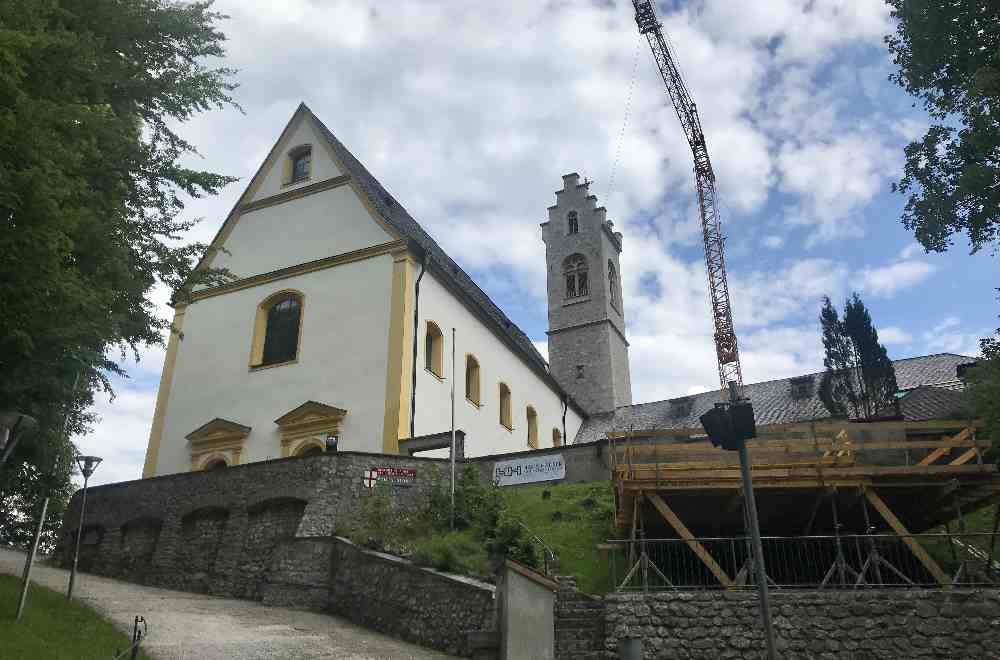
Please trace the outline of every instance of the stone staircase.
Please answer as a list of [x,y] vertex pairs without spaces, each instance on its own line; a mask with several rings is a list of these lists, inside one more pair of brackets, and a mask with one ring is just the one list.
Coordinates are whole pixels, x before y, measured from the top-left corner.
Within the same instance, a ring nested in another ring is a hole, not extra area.
[[555,660],[599,660],[605,656],[605,638],[604,619],[605,605],[602,599],[590,596],[578,591],[575,578],[571,576],[556,576],[556,580],[559,584],[555,607]]

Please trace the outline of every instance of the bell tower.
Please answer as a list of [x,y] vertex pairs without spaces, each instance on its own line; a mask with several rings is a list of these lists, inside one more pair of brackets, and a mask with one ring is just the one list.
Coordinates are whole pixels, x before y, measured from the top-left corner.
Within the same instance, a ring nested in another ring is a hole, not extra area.
[[581,182],[578,173],[563,175],[563,189],[556,192],[556,204],[548,208],[548,221],[541,225],[546,252],[549,331],[548,340],[550,371],[557,382],[589,414],[609,412],[632,402],[619,263],[623,234],[613,231],[613,225],[606,217],[606,208],[597,206],[597,198],[589,192],[590,181]]

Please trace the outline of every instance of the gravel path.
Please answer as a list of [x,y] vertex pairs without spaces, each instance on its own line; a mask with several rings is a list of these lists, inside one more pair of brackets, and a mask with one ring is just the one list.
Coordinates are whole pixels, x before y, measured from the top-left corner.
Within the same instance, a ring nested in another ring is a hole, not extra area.
[[[134,616],[142,615],[148,623],[149,635],[142,648],[157,660],[296,659],[438,660],[451,657],[373,632],[336,617],[316,613],[264,606],[259,603],[180,592],[138,585],[83,573],[78,573],[74,596],[93,607],[111,620],[120,629],[130,634]],[[32,581],[64,593],[68,582],[68,571],[35,563]],[[0,549],[0,573],[20,575],[25,561],[24,553]]]

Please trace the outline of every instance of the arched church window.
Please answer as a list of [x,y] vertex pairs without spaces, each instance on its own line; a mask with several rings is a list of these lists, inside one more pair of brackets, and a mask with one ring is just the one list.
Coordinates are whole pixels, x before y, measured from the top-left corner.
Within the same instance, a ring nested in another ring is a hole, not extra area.
[[579,254],[573,254],[566,258],[564,262],[564,273],[566,284],[566,297],[570,298],[583,297],[589,294],[588,270],[585,258]]
[[509,430],[512,430],[511,405],[511,392],[509,387],[504,383],[499,383],[499,423]]
[[472,354],[466,356],[465,387],[466,398],[478,407],[481,403],[480,392],[480,369],[478,361]]
[[310,443],[304,446],[297,451],[296,456],[309,456],[318,455],[324,453],[324,449],[318,445]]
[[570,234],[575,234],[579,232],[578,215],[576,211],[570,211],[567,216],[568,232]]
[[295,148],[289,153],[290,165],[290,176],[289,183],[295,183],[309,179],[311,174],[311,147],[307,145]]
[[298,354],[299,346],[299,328],[302,318],[302,297],[299,293],[283,292],[266,300],[257,311],[257,325],[255,333],[254,349],[256,360],[252,361],[252,366],[265,366],[294,360]]
[[619,309],[619,286],[617,274],[613,263],[610,259],[608,262],[608,276],[611,304],[615,309]]
[[558,428],[552,428],[552,443],[553,447],[560,447],[563,445],[562,438],[562,434]]
[[206,464],[204,470],[209,471],[224,469],[228,467],[226,461],[221,458],[217,458],[212,460]]
[[443,364],[444,342],[443,335],[439,327],[433,321],[428,321],[426,326],[425,339],[425,368],[439,378],[443,378]]
[[538,430],[537,413],[534,407],[529,405],[526,410],[527,432],[527,442],[528,446],[534,449],[538,449]]

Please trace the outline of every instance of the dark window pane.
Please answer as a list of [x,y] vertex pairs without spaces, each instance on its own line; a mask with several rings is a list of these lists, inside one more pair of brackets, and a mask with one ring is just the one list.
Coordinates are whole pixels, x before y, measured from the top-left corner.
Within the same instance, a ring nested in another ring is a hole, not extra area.
[[571,273],[566,276],[566,296],[569,298],[576,297],[576,292],[575,275]]
[[585,270],[577,273],[577,291],[579,296],[585,296],[589,293],[587,272]]
[[297,297],[288,297],[273,305],[268,313],[262,364],[273,364],[291,360],[296,357],[301,307]]
[[292,178],[293,182],[309,178],[310,173],[311,153],[307,151],[298,155],[293,158]]

